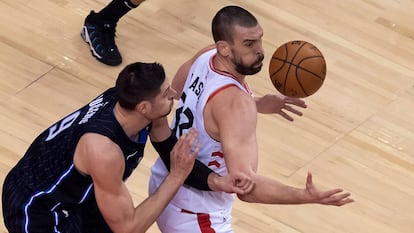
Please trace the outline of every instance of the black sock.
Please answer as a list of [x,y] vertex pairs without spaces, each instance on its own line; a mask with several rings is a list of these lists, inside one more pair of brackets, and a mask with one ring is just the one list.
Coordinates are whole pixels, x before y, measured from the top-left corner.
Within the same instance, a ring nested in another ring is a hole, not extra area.
[[132,9],[133,9],[139,6],[133,4],[130,0],[112,0],[109,4],[100,11],[94,16],[94,20],[100,22],[105,23],[116,24],[122,16],[123,16],[127,13]]

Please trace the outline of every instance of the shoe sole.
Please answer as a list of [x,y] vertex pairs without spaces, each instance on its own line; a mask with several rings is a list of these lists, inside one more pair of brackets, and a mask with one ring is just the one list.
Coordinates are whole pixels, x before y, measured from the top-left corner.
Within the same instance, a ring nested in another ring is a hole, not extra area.
[[82,38],[88,45],[90,49],[92,56],[96,58],[99,61],[107,65],[113,66],[117,66],[118,65],[122,63],[105,62],[102,60],[101,60],[102,58],[95,50],[92,45],[91,39],[90,39],[88,31],[86,26],[84,26],[81,31],[81,33],[80,33]]

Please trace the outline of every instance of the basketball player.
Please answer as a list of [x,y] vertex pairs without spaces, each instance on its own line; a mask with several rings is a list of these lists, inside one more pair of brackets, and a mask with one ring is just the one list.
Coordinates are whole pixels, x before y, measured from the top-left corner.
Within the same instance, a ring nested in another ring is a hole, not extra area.
[[[174,78],[172,85],[179,93],[180,99],[172,125],[173,131],[178,136],[186,133],[189,129],[194,128],[199,132],[198,139],[203,145],[197,157],[217,173],[223,175],[241,172],[249,175],[253,180],[255,184],[251,192],[237,196],[241,201],[272,204],[296,204],[315,203],[339,206],[352,202],[350,194],[338,189],[323,191],[316,188],[312,181],[312,174],[308,174],[305,188],[291,187],[271,178],[256,174],[258,159],[257,140],[256,136],[257,112],[281,114],[285,119],[294,120],[284,110],[300,115],[302,113],[293,107],[307,107],[302,100],[273,95],[266,95],[260,98],[253,98],[245,79],[247,75],[252,75],[257,73],[261,70],[264,53],[262,45],[263,32],[255,17],[244,9],[237,6],[227,6],[218,11],[212,22],[212,31],[215,42],[214,49],[210,47],[201,51],[192,59],[181,66]],[[234,195],[222,192],[202,191],[183,185],[157,220],[158,225],[162,232],[179,233],[223,233],[233,232],[231,226],[231,212]],[[150,180],[150,193],[154,193],[168,174],[168,172],[159,158],[151,169],[152,174]]]
[[122,63],[122,58],[115,42],[115,31],[117,23],[121,18],[131,10],[138,7],[145,0],[113,0],[96,14],[93,10],[86,18],[81,33],[83,39],[89,46],[93,56],[99,61],[107,65],[116,66]]
[[[125,67],[120,73],[114,87],[107,90],[83,107],[67,116],[47,129],[36,138],[23,157],[9,173],[3,183],[2,203],[5,225],[10,233],[28,232],[32,233],[59,232],[145,232],[155,220],[182,184],[191,171],[193,178],[187,184],[205,190],[244,191],[243,184],[252,187],[248,179],[238,179],[240,187],[232,187],[233,181],[226,182],[228,178],[220,178],[199,162],[193,167],[195,157],[200,149],[195,143],[197,132],[193,130],[181,136],[170,155],[170,150],[175,145],[165,141],[166,137],[171,141],[171,131],[166,123],[166,116],[170,113],[176,93],[168,84],[163,67],[157,63],[134,63]],[[138,206],[134,207],[132,199],[124,182],[138,165],[142,158],[148,134],[157,150],[165,147],[170,148],[162,155],[168,162],[167,166],[171,170],[157,190]]]

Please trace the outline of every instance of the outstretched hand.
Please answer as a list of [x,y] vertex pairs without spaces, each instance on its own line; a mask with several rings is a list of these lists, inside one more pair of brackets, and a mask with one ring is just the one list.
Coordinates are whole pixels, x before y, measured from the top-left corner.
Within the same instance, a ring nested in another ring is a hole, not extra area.
[[323,191],[317,190],[313,183],[312,178],[312,174],[308,172],[306,183],[306,195],[308,195],[309,201],[309,203],[316,203],[326,205],[331,205],[340,206],[353,202],[354,200],[350,198],[350,193],[344,192],[343,191],[343,190],[338,188],[326,191]]
[[267,94],[261,97],[256,98],[257,109],[259,113],[268,114],[273,114],[273,113],[281,115],[284,118],[290,121],[294,120],[289,114],[284,111],[287,111],[302,117],[303,113],[294,107],[306,108],[307,106],[303,99],[287,97],[288,96]]

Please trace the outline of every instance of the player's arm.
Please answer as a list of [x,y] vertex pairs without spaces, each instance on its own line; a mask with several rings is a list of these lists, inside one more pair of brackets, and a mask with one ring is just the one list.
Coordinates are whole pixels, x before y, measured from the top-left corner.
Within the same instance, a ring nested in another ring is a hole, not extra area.
[[316,189],[313,185],[311,175],[307,180],[307,184],[305,188],[298,188],[286,185],[273,179],[256,174],[258,159],[258,155],[256,133],[257,115],[255,102],[244,93],[236,88],[229,88],[217,94],[210,102],[209,106],[213,119],[217,124],[219,135],[219,140],[222,142],[225,159],[229,174],[238,173],[243,173],[251,176],[255,185],[252,191],[246,194],[237,196],[243,201],[273,204],[291,204],[314,203],[337,205],[342,205],[353,201],[348,198],[349,194],[343,192],[339,189],[335,189],[322,192]]
[[[254,184],[251,179],[244,174],[235,174],[232,176],[221,177],[215,173],[201,162],[197,160],[196,161],[193,169],[185,183],[200,190],[208,190],[242,194],[250,191]],[[168,156],[168,152],[173,145],[174,139],[174,135],[171,135],[171,131],[169,127],[167,117],[152,122],[152,127],[150,135],[151,141],[153,145],[159,154],[167,168],[169,170],[168,163],[169,158]],[[211,44],[198,51],[195,55],[180,66],[175,75],[170,86],[178,93],[174,98],[179,100],[186,80],[191,67],[194,62],[199,56],[205,52],[215,48],[215,44]]]
[[94,184],[94,190],[97,203],[100,210],[104,218],[110,227],[114,232],[145,232],[152,225],[163,210],[176,193],[193,166],[194,160],[199,147],[193,153],[189,153],[196,137],[196,134],[179,140],[172,153],[171,166],[171,172],[166,178],[156,192],[150,196],[138,206],[134,207],[132,199],[126,186],[122,180],[125,164],[121,149],[108,138],[98,134],[88,133],[83,136],[79,142],[75,155],[75,164],[81,172],[88,174],[92,177]]
[[191,58],[182,64],[177,71],[175,75],[171,84],[171,86],[177,93],[175,97],[175,99],[179,99],[181,96],[184,85],[188,75],[190,69],[193,63],[199,56],[205,52],[214,48],[215,48],[215,44],[212,44],[207,46],[199,51]]
[[[250,191],[253,187],[253,182],[249,177],[241,173],[231,177],[230,176],[222,177],[215,173],[207,166],[198,160],[196,160],[193,169],[185,181],[185,184],[200,190],[211,191],[221,191],[231,193],[243,194]],[[175,136],[172,134],[171,130],[168,126],[168,121],[166,117],[161,118],[153,121],[150,133],[151,142],[169,171],[170,171],[170,152],[177,140]]]

